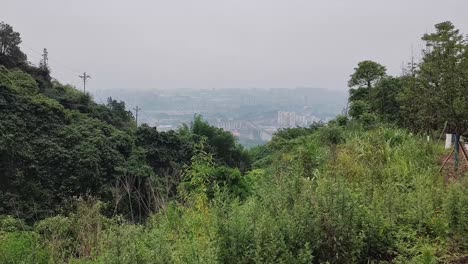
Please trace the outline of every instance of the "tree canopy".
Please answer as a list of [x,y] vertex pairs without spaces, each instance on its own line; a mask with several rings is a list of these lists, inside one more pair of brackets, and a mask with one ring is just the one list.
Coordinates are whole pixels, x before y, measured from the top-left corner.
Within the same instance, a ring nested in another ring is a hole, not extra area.
[[368,88],[372,88],[375,84],[377,82],[381,79],[386,75],[386,68],[383,66],[373,61],[367,60],[358,63],[358,67],[354,69],[356,71],[352,74],[348,84],[350,88],[356,86],[361,87],[365,86]]
[[444,22],[436,25],[436,32],[429,34],[425,34],[422,39],[426,42],[427,47],[421,62],[416,70],[415,76],[406,82],[405,90],[402,96],[404,114],[422,129],[426,130],[439,129],[447,122],[449,131],[459,134],[465,133],[468,128],[468,46],[467,42],[451,22]]
[[22,41],[19,33],[14,31],[10,25],[0,21],[0,65],[4,65],[8,67],[12,67],[16,66],[21,63],[25,62],[27,59],[26,55],[20,50],[19,45]]

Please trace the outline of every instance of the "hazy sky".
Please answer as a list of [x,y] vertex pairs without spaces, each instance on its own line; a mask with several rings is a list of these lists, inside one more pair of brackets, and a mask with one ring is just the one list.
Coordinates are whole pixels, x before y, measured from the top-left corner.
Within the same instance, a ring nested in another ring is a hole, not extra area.
[[53,75],[61,81],[82,87],[78,74],[86,70],[92,77],[88,87],[91,91],[101,89],[162,89],[185,88],[249,88],[292,87],[303,86],[345,90],[347,81],[357,62],[367,59],[374,60],[387,66],[390,74],[400,74],[402,62],[410,60],[412,44],[416,56],[422,47],[419,39],[423,33],[433,31],[433,25],[450,19],[463,33],[468,33],[468,0],[343,0],[339,1],[295,0],[177,0],[130,1],[112,0],[0,0],[0,18],[20,32],[24,42],[23,48],[32,62],[37,63],[44,46],[48,49]]

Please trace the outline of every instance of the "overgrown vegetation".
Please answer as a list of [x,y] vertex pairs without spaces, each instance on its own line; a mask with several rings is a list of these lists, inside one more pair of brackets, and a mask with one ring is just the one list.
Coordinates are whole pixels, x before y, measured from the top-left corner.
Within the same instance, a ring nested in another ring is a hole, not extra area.
[[[460,75],[466,70],[466,43],[456,37],[459,60],[448,63],[430,52],[419,66],[411,66],[411,75],[400,77],[386,77],[384,67],[369,61],[360,64],[351,78],[351,100],[350,117],[340,116],[328,123],[279,131],[270,143],[246,152],[231,134],[211,126],[198,116],[193,123],[176,131],[162,132],[147,125],[136,127],[131,113],[125,109],[125,104],[109,98],[107,105],[97,105],[88,95],[54,81],[41,78],[21,68],[24,56],[14,59],[18,51],[13,47],[10,53],[0,55],[0,116],[0,263],[451,263],[459,263],[468,257],[468,176],[462,175],[456,180],[446,180],[439,171],[438,161],[444,150],[435,142],[428,142],[420,133],[440,131],[439,123],[434,126],[429,125],[428,109],[443,101],[457,111],[465,109],[465,101],[440,99],[437,93],[426,93],[427,103],[417,109],[406,101],[418,89],[431,89],[437,86],[434,81],[424,82],[427,63],[457,68]],[[456,32],[448,22],[436,26],[438,33],[424,36],[436,45],[432,52],[443,53],[453,46],[443,46],[435,36]],[[459,118],[444,120],[458,134],[465,121],[461,112]],[[458,76],[451,92],[466,88],[466,77]],[[0,30],[20,38],[2,23]],[[441,110],[439,121],[449,115]]]
[[144,125],[137,128],[132,113],[125,108],[125,103],[109,98],[106,105],[95,104],[90,95],[81,92],[69,85],[63,85],[50,77],[50,71],[43,62],[38,68],[28,63],[18,46],[21,42],[19,34],[6,24],[1,22],[0,27],[0,133],[0,177],[2,181],[0,188],[0,214],[9,214],[25,219],[30,223],[56,214],[69,212],[71,198],[91,195],[110,205],[106,210],[105,215],[123,214],[129,220],[141,222],[151,214],[165,207],[169,201],[177,198],[177,187],[182,179],[182,169],[190,164],[196,145],[203,141],[204,150],[212,154],[216,165],[232,169],[237,168],[243,173],[250,169],[250,159],[246,152],[236,141],[233,135],[209,125],[199,115],[189,127],[184,127],[176,131],[160,132],[157,128]]
[[[109,218],[99,213],[102,205],[92,200],[79,201],[76,213],[44,219],[27,228],[10,218],[2,220],[2,242],[23,252],[22,257],[34,258],[34,254],[48,254],[42,263],[68,261],[72,263],[307,263],[315,262],[346,263],[376,262],[413,263],[434,263],[447,261],[468,251],[468,183],[467,178],[447,185],[439,173],[436,161],[441,153],[441,149],[401,129],[381,127],[368,131],[358,127],[351,129],[347,127],[321,128],[315,132],[284,142],[283,146],[268,157],[272,161],[269,166],[254,169],[243,179],[244,183],[232,186],[245,186],[240,192],[225,182],[214,183],[213,176],[216,172],[211,155],[201,151],[196,154],[191,165],[184,170],[185,183],[181,186],[180,199],[152,216],[144,225],[135,225],[117,216]],[[4,262],[15,256],[5,255]]]

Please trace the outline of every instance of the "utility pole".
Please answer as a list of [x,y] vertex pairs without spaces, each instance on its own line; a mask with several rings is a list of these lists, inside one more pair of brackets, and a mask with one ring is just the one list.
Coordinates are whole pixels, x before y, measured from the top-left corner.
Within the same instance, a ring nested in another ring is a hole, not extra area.
[[91,78],[91,76],[86,74],[86,72],[84,72],[83,75],[78,76],[83,79],[83,85],[84,93],[86,93],[86,82],[88,78]]
[[136,125],[138,128],[138,111],[142,109],[138,107],[138,105],[134,108],[132,108],[136,111],[135,112]]

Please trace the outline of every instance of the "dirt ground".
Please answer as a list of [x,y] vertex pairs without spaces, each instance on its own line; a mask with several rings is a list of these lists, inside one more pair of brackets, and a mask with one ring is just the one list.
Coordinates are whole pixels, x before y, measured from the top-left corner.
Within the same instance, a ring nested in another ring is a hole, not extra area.
[[[463,155],[462,150],[460,150],[459,161],[459,166],[458,171],[455,171],[455,161],[454,157],[455,155],[454,153],[447,162],[442,170],[442,174],[444,175],[446,182],[452,181],[454,180],[458,180],[464,175],[468,174],[468,163]],[[449,153],[440,158],[439,161],[440,167],[443,163],[449,155]],[[468,154],[467,150],[464,151]]]
[[463,256],[461,257],[455,258],[451,260],[450,259],[448,263],[455,264],[468,264],[468,256]]

